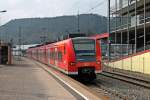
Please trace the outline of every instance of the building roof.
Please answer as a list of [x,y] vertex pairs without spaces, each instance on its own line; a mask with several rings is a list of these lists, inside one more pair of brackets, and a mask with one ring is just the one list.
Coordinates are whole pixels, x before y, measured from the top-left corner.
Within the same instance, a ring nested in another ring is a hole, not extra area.
[[27,50],[30,46],[31,47],[38,45],[39,44],[31,44],[29,45],[16,45],[14,49],[13,47],[13,50],[21,50],[19,49],[23,50]]
[[[124,15],[128,13],[128,8],[130,12],[134,11],[135,9],[135,3],[131,4],[129,7],[127,6],[123,8],[113,12],[112,14],[115,14]],[[138,0],[136,7],[137,5],[137,9],[141,8],[144,4],[143,5],[144,1],[144,0],[140,0],[139,2]],[[146,1],[146,5],[150,4],[150,0],[145,0]],[[147,7],[149,7],[148,5]]]

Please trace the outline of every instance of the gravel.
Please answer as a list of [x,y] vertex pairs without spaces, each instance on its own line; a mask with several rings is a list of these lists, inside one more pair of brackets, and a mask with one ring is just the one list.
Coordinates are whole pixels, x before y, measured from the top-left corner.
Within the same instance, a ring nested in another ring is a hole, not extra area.
[[[97,77],[97,81],[100,81],[100,85],[105,87],[113,91],[117,91],[116,92],[121,94],[127,96],[129,100],[150,100],[150,89],[148,89],[138,86],[128,83],[115,79],[110,78],[102,75],[98,75]],[[117,99],[113,99],[111,100],[115,100]],[[122,100],[121,98],[120,100]]]

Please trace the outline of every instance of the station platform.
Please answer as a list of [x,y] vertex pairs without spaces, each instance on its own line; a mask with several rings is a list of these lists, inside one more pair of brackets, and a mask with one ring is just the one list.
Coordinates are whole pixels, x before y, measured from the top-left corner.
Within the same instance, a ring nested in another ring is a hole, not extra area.
[[0,65],[0,100],[76,100],[76,98],[61,85],[50,75],[43,70],[43,69],[39,67],[34,63],[28,61],[28,60],[21,58],[15,58],[14,63],[13,65]]

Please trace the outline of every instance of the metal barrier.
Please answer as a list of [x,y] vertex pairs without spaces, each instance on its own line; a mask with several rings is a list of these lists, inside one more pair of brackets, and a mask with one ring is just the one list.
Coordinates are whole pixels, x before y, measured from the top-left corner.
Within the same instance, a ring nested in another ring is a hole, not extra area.
[[[121,69],[126,70],[137,72],[143,73],[146,74],[150,74],[150,49],[143,51],[142,47],[139,49],[142,49],[142,51],[137,53],[134,53],[134,47],[136,46],[132,45],[128,45],[124,44],[123,45],[119,44],[112,44],[114,45],[110,45],[110,57],[109,61],[105,61],[104,64],[105,65],[109,67]],[[150,46],[148,45],[147,46],[148,49]]]

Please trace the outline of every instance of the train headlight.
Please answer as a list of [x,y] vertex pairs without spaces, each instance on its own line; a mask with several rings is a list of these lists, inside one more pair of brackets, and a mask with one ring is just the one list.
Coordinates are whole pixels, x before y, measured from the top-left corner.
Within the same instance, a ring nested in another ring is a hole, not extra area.
[[77,64],[74,62],[70,62],[71,67],[72,66],[75,66]]
[[97,60],[97,64],[100,64],[102,62],[98,61]]

